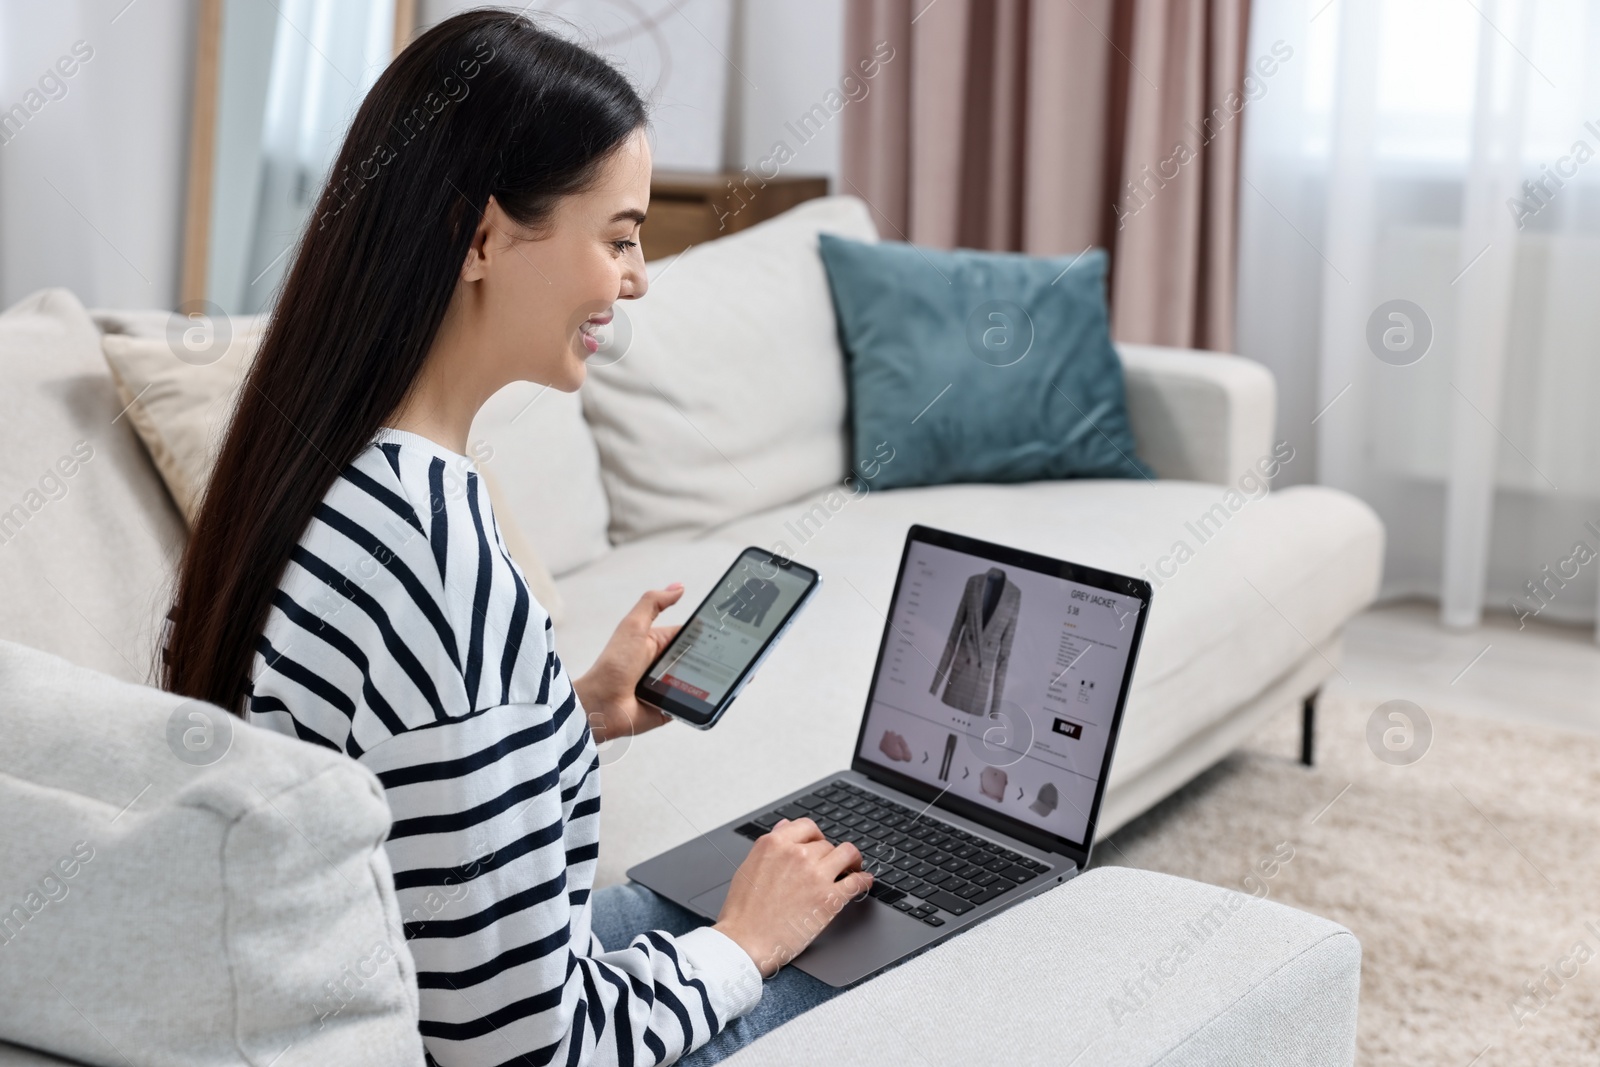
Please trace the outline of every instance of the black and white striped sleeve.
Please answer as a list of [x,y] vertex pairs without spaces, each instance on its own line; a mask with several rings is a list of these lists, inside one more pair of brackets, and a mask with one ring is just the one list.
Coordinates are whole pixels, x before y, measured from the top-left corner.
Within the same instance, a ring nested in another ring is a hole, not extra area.
[[[597,855],[598,763],[592,744],[571,744],[561,726],[582,716],[568,685],[560,682],[553,706],[503,705],[468,719],[397,736],[362,757],[384,785],[395,820],[388,845],[408,944],[417,967],[424,1040],[435,1061],[449,1067],[517,1062],[572,1064],[652,1064],[668,1062],[703,1043],[760,999],[761,979],[748,955],[721,933],[706,927],[678,937],[650,932],[619,951],[593,953],[588,928],[589,888]],[[583,764],[577,782],[562,786],[564,772]]]
[[651,1064],[668,1062],[701,1045],[760,999],[763,982],[748,954],[709,926],[678,937],[650,932],[609,953],[591,936],[590,907],[599,844],[600,768],[586,716],[555,647],[551,621],[505,550],[481,480],[471,468],[452,470],[450,454],[413,435],[397,434],[358,457],[328,492],[287,567],[255,660],[250,721],[343,751],[378,774],[394,818],[386,847],[420,991],[421,1029],[429,1056],[442,1067],[506,1064]]

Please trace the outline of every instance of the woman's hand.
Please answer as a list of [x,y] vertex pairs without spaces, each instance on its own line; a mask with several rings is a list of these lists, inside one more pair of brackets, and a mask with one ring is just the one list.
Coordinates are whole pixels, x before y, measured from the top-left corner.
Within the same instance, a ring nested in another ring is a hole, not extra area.
[[644,672],[680,629],[679,625],[653,626],[660,612],[678,601],[683,593],[682,583],[673,583],[665,589],[647,591],[623,619],[591,669],[573,683],[597,743],[618,737],[641,733],[670,721],[658,709],[637,700],[634,689]]
[[869,892],[874,876],[859,869],[862,857],[855,844],[830,844],[812,819],[780,820],[769,833],[759,837],[734,876],[715,926],[748,953],[765,979],[806,948],[850,900]]

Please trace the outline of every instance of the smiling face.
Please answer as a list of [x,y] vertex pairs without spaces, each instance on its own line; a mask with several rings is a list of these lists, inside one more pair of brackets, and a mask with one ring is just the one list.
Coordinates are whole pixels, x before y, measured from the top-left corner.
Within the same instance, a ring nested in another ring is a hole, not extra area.
[[528,381],[574,393],[586,379],[586,359],[598,349],[596,331],[612,319],[615,301],[641,298],[649,287],[639,237],[650,193],[651,151],[641,127],[604,159],[590,188],[560,198],[543,226],[534,231],[514,221],[492,196],[475,233],[453,295],[425,361],[407,396],[386,425],[416,432],[463,453],[474,415],[489,397],[511,382]]
[[643,130],[637,130],[606,158],[595,182],[587,190],[561,198],[543,230],[535,234],[514,223],[493,200],[484,218],[491,232],[470,252],[462,280],[480,282],[481,341],[508,380],[528,380],[572,393],[586,380],[586,360],[600,346],[595,332],[613,317],[615,301],[642,297],[648,286],[639,231],[650,199],[651,151]]

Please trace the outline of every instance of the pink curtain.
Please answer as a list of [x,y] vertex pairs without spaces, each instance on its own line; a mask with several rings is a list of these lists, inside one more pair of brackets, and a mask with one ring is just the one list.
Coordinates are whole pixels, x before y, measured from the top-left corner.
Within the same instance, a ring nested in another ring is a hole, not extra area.
[[868,201],[883,237],[940,247],[963,247],[1054,255],[1105,246],[1111,257],[1112,335],[1122,341],[1229,350],[1233,343],[1238,165],[1249,0],[848,0],[844,59],[851,66],[885,40],[896,52],[875,77],[872,94],[844,111],[842,189]]

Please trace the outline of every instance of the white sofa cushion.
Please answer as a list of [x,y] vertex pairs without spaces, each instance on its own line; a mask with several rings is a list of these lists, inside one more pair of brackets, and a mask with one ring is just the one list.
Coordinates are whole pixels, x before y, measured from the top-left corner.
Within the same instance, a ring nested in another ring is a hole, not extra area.
[[170,575],[185,538],[185,525],[122,408],[102,355],[99,331],[77,298],[64,288],[34,292],[0,315],[0,456],[0,613],[0,639],[19,640],[122,678],[143,681],[151,676],[158,625],[167,610]]
[[7,743],[0,747],[0,942],[0,1038],[87,1063],[188,1066],[228,1063],[402,1065],[423,1063],[415,975],[383,845],[392,817],[375,775],[341,755],[246,724],[209,705],[110,678],[23,646],[0,641],[0,711]]
[[[505,534],[508,517],[518,533],[528,539],[552,574],[558,576],[595,561],[611,549],[608,526],[610,516],[595,439],[584,419],[581,396],[526,382],[511,383],[493,395],[478,412],[469,434],[482,471],[493,481],[493,504]],[[536,589],[541,604],[551,607]],[[551,610],[552,617],[559,621],[561,613]]]
[[1353,933],[1336,923],[1263,899],[1150,871],[1104,866],[1046,892],[804,1014],[727,1059],[728,1067],[796,1067],[840,1060],[841,1035],[848,1035],[848,1062],[879,1065],[981,1063],[1094,1065],[1098,1067],[1209,1067],[1216,1064],[1347,1065],[1354,1062],[1362,948]]
[[717,729],[704,733],[671,726],[601,753],[607,763],[599,883],[618,880],[629,865],[849,763],[907,528],[915,521],[1135,576],[1157,566],[1181,537],[1195,546],[1193,556],[1157,587],[1108,787],[1108,795],[1251,698],[1321,645],[1375,595],[1382,557],[1383,529],[1367,505],[1337,490],[1302,486],[1243,502],[1201,545],[1186,527],[1226,497],[1219,485],[1177,481],[1075,480],[1000,486],[976,485],[906,488],[829,498],[827,492],[725,525],[703,537],[668,544],[654,538],[617,548],[603,563],[560,580],[570,617],[556,636],[562,659],[581,668],[595,655],[621,615],[645,588],[681,579],[688,594],[662,621],[682,621],[741,547],[755,543],[819,568],[825,585]]
[[642,300],[618,303],[616,316],[631,328],[631,339],[614,365],[592,365],[581,395],[603,459],[613,542],[623,542],[661,531],[700,529],[796,498],[846,476],[846,379],[833,308],[815,236],[822,230],[869,242],[878,239],[865,204],[853,196],[815,199],[737,234],[694,247],[651,267],[650,291]]
[[17,1046],[0,1041],[0,1067],[75,1067],[80,1067],[73,1061],[65,1060],[38,1051]]

